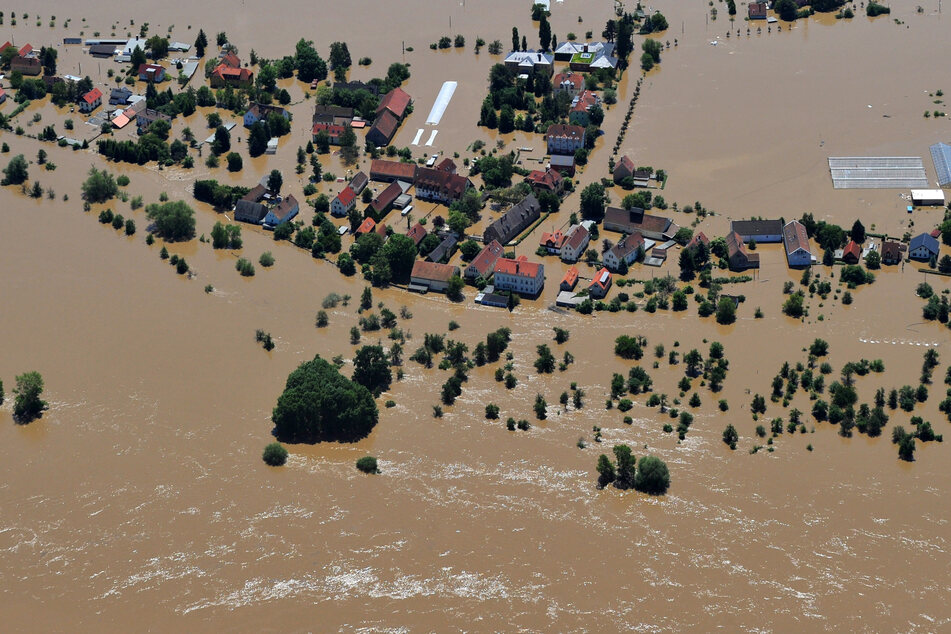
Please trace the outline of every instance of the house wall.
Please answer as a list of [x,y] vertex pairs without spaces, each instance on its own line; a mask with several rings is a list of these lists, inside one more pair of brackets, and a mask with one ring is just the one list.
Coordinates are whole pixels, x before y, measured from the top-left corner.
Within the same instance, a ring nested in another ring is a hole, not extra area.
[[355,202],[348,207],[341,202],[339,198],[334,198],[331,204],[331,214],[336,217],[342,217],[347,215],[350,209],[351,209],[355,206]]
[[448,288],[448,281],[444,282],[439,280],[434,280],[418,277],[411,277],[411,284],[415,284],[428,287],[431,291],[442,292],[446,292]]
[[753,238],[757,244],[766,243],[776,243],[784,241],[781,234],[746,235],[739,234],[744,242],[748,243]]
[[513,275],[499,272],[494,274],[494,285],[496,289],[511,291],[521,294],[532,295],[537,295],[543,287],[544,283],[544,270],[540,265],[538,277],[534,278]]
[[932,253],[926,246],[921,246],[909,252],[909,257],[916,259],[923,260],[930,260]]
[[788,264],[791,267],[810,266],[811,262],[811,254],[802,250],[798,250],[787,255]]

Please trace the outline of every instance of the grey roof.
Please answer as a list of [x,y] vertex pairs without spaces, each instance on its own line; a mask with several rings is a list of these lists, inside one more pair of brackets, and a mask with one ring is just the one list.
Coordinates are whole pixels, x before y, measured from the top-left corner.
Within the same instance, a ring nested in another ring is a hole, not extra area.
[[439,262],[450,253],[457,243],[456,236],[449,234],[443,240],[426,258],[432,262]]
[[742,236],[757,236],[774,235],[781,236],[783,232],[783,225],[781,220],[744,220],[740,221],[731,221],[731,230]]
[[863,188],[896,189],[927,188],[928,183],[921,157],[829,157],[828,160],[834,188],[839,189]]
[[504,245],[516,237],[533,222],[540,217],[540,204],[534,195],[529,195],[522,201],[510,209],[487,228],[483,235],[483,242],[488,243],[495,240]]
[[911,239],[909,247],[909,251],[913,251],[922,246],[926,247],[931,252],[935,254],[939,253],[939,244],[936,238],[927,233],[923,233]]
[[943,143],[938,143],[930,146],[930,149],[939,186],[944,187],[951,184],[951,145]]

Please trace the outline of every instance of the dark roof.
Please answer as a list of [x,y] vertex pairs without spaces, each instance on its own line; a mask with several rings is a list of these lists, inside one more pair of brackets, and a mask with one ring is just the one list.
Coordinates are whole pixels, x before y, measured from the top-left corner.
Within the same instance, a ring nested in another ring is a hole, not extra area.
[[923,233],[911,239],[909,247],[909,250],[914,250],[922,246],[926,247],[930,251],[935,254],[938,254],[940,248],[937,239],[927,233]]
[[884,241],[882,247],[882,259],[886,261],[897,261],[901,259],[901,246],[898,242],[892,241]]
[[413,163],[406,163],[381,159],[375,159],[371,161],[370,177],[375,180],[382,180],[387,181],[399,179],[412,183],[415,179],[417,166]]
[[323,122],[326,123],[334,123],[336,118],[347,119],[352,119],[354,115],[353,108],[329,105],[317,105],[314,110],[313,121],[315,123]]
[[483,235],[483,240],[486,244],[496,239],[502,246],[514,238],[540,217],[540,204],[534,195],[529,195],[522,201],[510,209],[487,228]]
[[400,88],[396,87],[388,93],[382,98],[376,111],[377,115],[386,110],[390,112],[400,119],[404,116],[406,110],[411,100],[410,96]]
[[116,45],[111,45],[97,44],[89,47],[89,54],[99,57],[112,57],[116,51]]
[[375,95],[379,93],[379,89],[376,85],[354,80],[355,81],[343,82],[336,82],[332,85],[334,90],[343,90],[354,91],[365,90]]
[[449,233],[442,241],[426,258],[432,262],[438,262],[449,255],[457,243],[457,238],[453,235]]
[[731,231],[735,232],[742,236],[747,236],[782,235],[783,231],[783,226],[781,220],[743,220],[731,222]]
[[[399,125],[399,120],[390,110],[385,110],[376,119],[367,134],[367,138],[374,142],[378,139],[384,142],[376,144],[381,146],[388,144],[394,136]],[[373,135],[376,139],[371,139],[369,135]]]
[[636,231],[662,234],[667,231],[671,224],[671,220],[669,218],[647,214],[641,208],[633,208],[629,210],[613,207],[608,207],[605,212],[604,225],[606,229],[608,224],[616,225],[622,232],[631,233]]
[[367,185],[368,181],[368,177],[364,172],[360,171],[355,175],[350,182],[350,186],[355,192],[359,192]]
[[800,249],[810,252],[807,232],[805,226],[793,219],[783,229],[783,239],[787,255],[791,254]]
[[402,194],[402,190],[398,182],[395,181],[386,188],[370,203],[370,207],[377,213],[380,213],[388,208],[394,202],[396,198]]
[[468,187],[469,181],[466,177],[449,172],[430,168],[421,167],[417,169],[415,183],[417,189],[422,188],[434,190],[438,191],[444,197],[455,200],[459,199]]

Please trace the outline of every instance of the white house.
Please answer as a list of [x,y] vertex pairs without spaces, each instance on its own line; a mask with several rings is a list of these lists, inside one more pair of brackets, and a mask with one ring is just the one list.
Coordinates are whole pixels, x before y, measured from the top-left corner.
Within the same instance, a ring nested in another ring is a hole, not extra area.
[[812,265],[812,256],[809,246],[808,236],[806,228],[800,222],[793,220],[785,225],[783,229],[783,240],[789,267],[803,267]]
[[84,113],[89,113],[95,110],[101,105],[102,97],[102,93],[99,88],[94,88],[83,95],[80,101],[79,106],[80,111]]
[[560,258],[566,262],[576,262],[581,258],[588,246],[590,241],[590,233],[583,225],[573,225],[568,231],[568,237],[561,249]]
[[276,226],[293,219],[299,213],[299,205],[293,195],[288,195],[277,205],[269,210],[263,221],[265,225],[272,226]]
[[584,147],[585,137],[585,128],[577,125],[555,124],[548,127],[546,134],[547,144],[547,149],[549,154],[566,154],[573,155],[576,150]]
[[331,214],[336,217],[343,217],[348,215],[349,211],[355,207],[356,195],[352,188],[348,185],[335,197],[331,203]]
[[544,267],[542,263],[529,262],[525,256],[520,256],[516,259],[504,258],[498,258],[494,270],[494,285],[496,290],[509,291],[528,296],[538,296],[544,285]]
[[[637,259],[639,251],[646,251],[648,247],[642,234],[637,232],[626,235],[616,244],[603,255],[604,264],[610,269],[616,271],[620,269],[622,264],[629,265]],[[651,242],[651,246],[655,243]]]
[[911,239],[909,246],[909,257],[913,259],[921,260],[925,261],[930,260],[932,256],[937,257],[940,247],[937,239],[929,234],[923,233]]

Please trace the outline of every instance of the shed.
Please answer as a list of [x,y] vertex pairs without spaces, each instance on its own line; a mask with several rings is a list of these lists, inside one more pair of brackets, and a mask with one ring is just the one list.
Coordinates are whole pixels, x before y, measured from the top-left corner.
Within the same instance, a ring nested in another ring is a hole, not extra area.
[[912,201],[915,206],[943,206],[945,202],[944,192],[940,189],[911,189],[911,195]]

